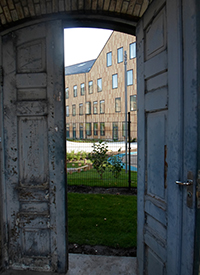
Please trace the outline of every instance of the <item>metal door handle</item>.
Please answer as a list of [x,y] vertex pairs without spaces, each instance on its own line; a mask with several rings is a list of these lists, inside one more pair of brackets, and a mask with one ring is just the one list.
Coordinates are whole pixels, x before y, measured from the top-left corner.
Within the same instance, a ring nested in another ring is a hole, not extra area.
[[193,180],[188,179],[187,182],[176,181],[176,184],[183,186],[189,186],[193,184]]

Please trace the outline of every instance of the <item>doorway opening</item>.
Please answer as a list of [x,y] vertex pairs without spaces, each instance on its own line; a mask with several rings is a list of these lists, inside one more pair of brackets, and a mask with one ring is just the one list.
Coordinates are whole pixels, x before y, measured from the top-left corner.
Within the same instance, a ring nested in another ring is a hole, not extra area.
[[[134,36],[110,30],[79,28],[65,30],[65,86],[66,120],[67,172],[68,183],[69,252],[102,255],[136,256],[137,204],[136,196],[137,192],[137,103],[136,70],[136,40]],[[128,128],[126,112],[130,112],[131,123],[130,130],[131,136],[127,138]],[[105,152],[102,167],[100,161],[95,169],[95,158],[94,149],[98,160]],[[130,139],[130,165],[126,156],[128,156],[127,145]],[[128,180],[129,176],[127,168],[131,170],[131,184],[129,189]],[[91,55],[92,49],[96,49],[96,45],[100,46],[95,54]],[[79,60],[77,57],[80,50],[80,40],[82,48]],[[125,85],[125,76],[128,81]],[[86,40],[86,48],[83,47]]]

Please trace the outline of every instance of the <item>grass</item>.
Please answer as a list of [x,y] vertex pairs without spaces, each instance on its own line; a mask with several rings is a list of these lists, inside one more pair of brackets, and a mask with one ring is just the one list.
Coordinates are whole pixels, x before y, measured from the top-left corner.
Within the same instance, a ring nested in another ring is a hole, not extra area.
[[[112,174],[112,173],[107,170],[105,172],[103,175],[103,179],[101,180],[99,175],[94,168],[90,170],[86,171],[81,171],[80,173],[76,172],[71,174],[68,174],[67,179],[68,185],[83,185],[88,186],[109,187],[128,187],[128,173],[126,174],[125,170],[122,170],[121,174],[120,175],[116,180]],[[137,187],[137,172],[135,172],[131,171],[131,187]]]
[[136,247],[137,225],[137,196],[98,194],[88,194],[68,193],[68,221],[69,243],[75,243],[81,245],[103,245],[116,248],[125,248]]

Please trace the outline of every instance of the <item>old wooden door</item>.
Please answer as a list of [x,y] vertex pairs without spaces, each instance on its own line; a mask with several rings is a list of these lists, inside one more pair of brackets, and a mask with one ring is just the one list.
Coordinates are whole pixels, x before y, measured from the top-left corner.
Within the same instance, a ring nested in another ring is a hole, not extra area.
[[[170,0],[154,0],[137,26],[137,52],[138,86],[138,213],[138,248],[137,252],[139,268],[139,274],[157,275],[172,274],[180,275],[187,274],[192,274],[193,263],[194,233],[194,214],[195,210],[194,203],[194,184],[190,186],[180,184],[192,180],[195,173],[195,148],[196,144],[195,119],[195,82],[190,69],[189,58],[190,54],[194,52],[194,43],[189,43],[193,34],[195,25],[191,24],[193,18],[191,8],[193,4],[193,0],[189,9],[188,1]],[[195,60],[194,54],[191,60]],[[175,181],[180,181],[178,185]]]
[[3,253],[4,265],[15,269],[50,270],[60,272],[65,272],[67,267],[65,202],[65,135],[63,69],[63,30],[61,21],[50,22],[37,24],[8,33],[2,37],[2,63],[4,74],[3,97],[4,148],[5,156],[5,171],[3,195],[5,204],[4,213]]

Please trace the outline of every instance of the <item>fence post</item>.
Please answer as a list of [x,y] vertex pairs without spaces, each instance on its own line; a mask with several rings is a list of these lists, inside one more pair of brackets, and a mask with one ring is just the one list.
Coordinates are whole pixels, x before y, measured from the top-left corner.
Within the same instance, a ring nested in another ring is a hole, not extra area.
[[129,166],[129,191],[131,188],[131,153],[130,155],[131,151],[131,142],[130,127],[131,122],[130,119],[130,112],[128,112],[128,132],[129,146],[129,162],[128,160]]

